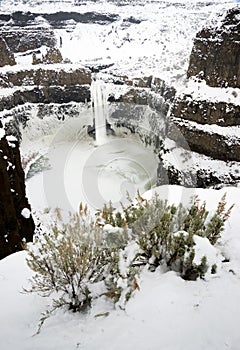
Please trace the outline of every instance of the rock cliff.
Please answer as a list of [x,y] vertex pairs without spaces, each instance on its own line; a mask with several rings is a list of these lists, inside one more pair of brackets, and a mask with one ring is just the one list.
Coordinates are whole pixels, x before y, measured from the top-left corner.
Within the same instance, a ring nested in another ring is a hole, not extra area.
[[234,8],[229,11],[219,27],[205,28],[198,33],[194,43],[193,49],[190,58],[189,67],[187,73],[188,77],[194,76],[198,76],[206,81],[209,86],[218,87],[240,87],[240,23],[239,19],[240,15],[240,8]]
[[[188,73],[188,77],[191,82],[189,89],[175,100],[171,113],[171,117],[173,122],[178,128],[184,137],[191,150],[214,160],[220,160],[231,166],[231,162],[240,162],[240,135],[239,131],[240,121],[240,104],[238,88],[240,87],[240,24],[239,20],[240,12],[240,8],[234,8],[229,11],[218,26],[204,29],[198,33],[193,47],[189,63]],[[234,183],[239,176],[236,173],[229,182]],[[170,135],[174,140],[178,142],[177,137]]]
[[6,65],[11,65],[11,66],[16,64],[14,57],[14,56],[7,45],[4,39],[0,37],[0,67],[2,67]]
[[0,73],[0,86],[5,87],[18,86],[16,87],[31,86],[68,86],[91,85],[91,75],[90,71],[86,69],[76,68],[76,69],[66,66],[65,67],[60,65],[56,66],[52,65],[48,68],[39,66],[34,66],[34,69],[28,69],[24,70],[20,69],[12,71],[10,70],[4,73]]
[[[26,196],[25,190],[24,173],[22,168],[18,142],[12,137],[3,136],[0,140],[0,180],[1,184],[0,199],[0,260],[10,254],[23,249],[24,243],[32,241],[34,230],[34,223],[31,214],[31,209]],[[0,133],[3,134],[3,129],[0,127]]]

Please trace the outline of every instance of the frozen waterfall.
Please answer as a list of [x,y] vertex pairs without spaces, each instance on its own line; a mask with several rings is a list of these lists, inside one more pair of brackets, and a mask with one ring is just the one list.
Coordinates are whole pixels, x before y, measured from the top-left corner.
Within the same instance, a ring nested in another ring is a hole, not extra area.
[[106,123],[108,116],[108,105],[107,100],[108,96],[106,92],[106,89],[102,80],[97,78],[95,74],[92,79],[91,90],[91,99],[92,103],[93,117],[95,129],[95,134],[96,144],[99,145],[106,143],[107,134],[106,129]]

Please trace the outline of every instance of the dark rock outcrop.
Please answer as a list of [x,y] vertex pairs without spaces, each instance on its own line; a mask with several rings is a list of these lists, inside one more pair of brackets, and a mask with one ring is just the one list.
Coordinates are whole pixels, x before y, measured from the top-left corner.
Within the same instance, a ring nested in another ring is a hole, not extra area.
[[[86,23],[107,24],[111,23],[119,19],[119,15],[90,12],[83,13],[73,12],[61,12],[61,11],[54,13],[36,13],[17,11],[10,14],[0,14],[0,28],[1,26],[0,34],[6,41],[12,52],[24,52],[37,49],[44,45],[52,48],[56,46],[57,41],[53,29],[66,27],[70,22],[73,27],[78,23]],[[129,19],[129,24],[132,19]]]
[[[0,86],[9,87],[13,85],[21,87],[27,86],[26,90],[23,89],[15,91],[10,95],[0,97],[0,111],[13,109],[11,108],[28,103],[57,103],[82,102],[90,101],[90,94],[91,74],[89,69],[74,69],[69,68],[69,70],[57,69],[46,69],[38,68],[36,69],[15,71],[15,72],[8,71],[7,73],[0,75]],[[28,87],[32,85],[32,90]]]
[[19,86],[64,86],[87,85],[91,85],[91,74],[89,70],[85,69],[73,69],[69,68],[69,70],[49,68],[50,69],[40,68],[34,68],[36,69],[15,71],[13,72],[9,71],[6,73],[0,75],[0,86],[4,87]]
[[[224,90],[225,94],[229,93],[228,100],[232,102],[227,102],[226,95],[225,100],[221,101],[221,94],[217,96],[211,101],[211,96],[196,100],[191,94],[183,96],[181,99],[176,100],[171,112],[172,121],[179,129],[191,150],[203,155],[219,160],[227,162],[235,161],[240,163],[240,138],[237,133],[234,134],[240,124],[240,107],[237,103],[237,96],[238,92],[232,88],[240,87],[240,24],[239,20],[240,12],[240,8],[234,8],[228,12],[222,22],[221,26],[216,28],[206,28],[199,32],[195,41],[190,60],[188,71],[188,77],[196,75],[200,78],[205,80],[208,86],[214,87],[232,87]],[[198,80],[193,82],[198,90]],[[230,129],[236,126],[236,130]],[[170,135],[176,142],[176,139]]]
[[148,77],[129,79],[127,76],[115,77],[112,82],[117,85],[125,85],[129,86],[128,91],[119,96],[120,97],[115,98],[114,93],[109,97],[109,102],[119,102],[127,104],[138,105],[143,105],[148,106],[152,108],[166,117],[168,111],[171,103],[173,102],[176,92],[174,88],[167,85],[163,80],[159,78]]
[[[191,124],[183,123],[179,119],[179,123],[175,119],[175,124],[178,128],[181,133],[181,137],[183,137],[192,151],[211,157],[215,159],[226,161],[235,161],[240,162],[240,138],[236,136],[236,137],[229,136],[211,132],[204,130],[199,129],[196,123],[193,127]],[[180,145],[180,141],[176,138],[169,132],[168,136],[175,141]]]
[[77,23],[94,23],[102,25],[111,23],[119,19],[119,15],[90,12],[83,13],[71,12],[63,12],[61,11],[59,12],[47,14],[41,14],[41,16],[45,19],[55,28],[59,28],[63,27],[66,23],[66,21],[74,21]]
[[0,139],[0,180],[1,184],[0,199],[0,260],[10,254],[23,249],[24,243],[32,241],[34,232],[34,223],[30,212],[31,208],[26,197],[24,178],[24,173],[21,164],[18,142],[11,139],[8,141],[6,136]]
[[8,29],[3,29],[0,31],[1,35],[4,39],[12,52],[25,52],[30,50],[34,50],[44,45],[48,47],[56,47],[56,40],[53,30],[43,27],[35,28],[37,27],[21,28],[18,27],[14,28],[10,28]]
[[42,62],[45,64],[50,64],[61,63],[63,60],[61,53],[58,48],[50,48],[44,56],[43,55]]
[[177,117],[187,120],[191,120],[196,122],[200,124],[214,124],[225,127],[232,126],[240,125],[240,106],[231,103],[221,102],[197,101],[192,99],[185,96],[182,100],[178,100],[173,107],[172,114]]
[[207,84],[214,87],[230,86],[231,87],[240,87],[240,23],[239,19],[240,13],[240,8],[230,9],[219,28],[205,28],[197,34],[190,58],[189,68],[187,73],[188,77],[194,76],[198,76],[202,79],[206,80]]
[[[44,19],[54,28],[61,28],[65,26],[67,22],[71,21],[77,23],[93,23],[102,25],[111,23],[119,19],[119,16],[116,14],[89,12],[82,13],[76,12],[67,12],[61,11],[53,13],[35,13],[27,12],[17,11],[8,15],[6,14],[0,14],[0,21],[6,25],[7,27],[9,20],[14,26],[23,27],[33,26],[37,22],[35,20],[40,17]],[[126,22],[133,23],[139,23],[132,17],[125,19]]]
[[22,105],[28,102],[31,103],[68,103],[72,101],[77,102],[83,102],[90,101],[90,93],[89,86],[85,85],[81,85],[77,86],[69,86],[65,87],[59,86],[39,87],[35,87],[31,90],[19,91],[14,92],[12,95],[6,96],[0,98],[0,111],[3,111],[5,109],[9,110],[19,105]]
[[14,56],[11,52],[4,39],[0,37],[0,67],[2,67],[6,65],[11,65],[11,66],[16,64],[14,57]]

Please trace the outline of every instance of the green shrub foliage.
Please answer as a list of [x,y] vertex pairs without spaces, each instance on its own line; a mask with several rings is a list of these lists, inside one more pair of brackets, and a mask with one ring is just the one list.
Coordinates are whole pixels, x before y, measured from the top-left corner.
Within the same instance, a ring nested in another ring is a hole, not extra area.
[[[79,212],[70,217],[70,221],[66,225],[61,218],[61,212],[57,210],[57,223],[50,228],[50,233],[36,235],[34,244],[29,248],[28,265],[35,273],[32,279],[32,285],[31,292],[38,292],[44,296],[54,294],[52,310],[66,304],[72,311],[82,311],[91,306],[92,299],[101,296],[112,298],[114,302],[127,301],[138,287],[137,277],[142,265],[148,266],[151,270],[155,270],[158,266],[163,265],[168,269],[176,271],[182,278],[195,281],[198,277],[203,278],[208,268],[208,261],[204,254],[199,264],[194,263],[195,253],[195,245],[194,236],[206,237],[211,244],[215,244],[220,237],[225,222],[229,216],[232,208],[226,209],[226,195],[221,199],[214,214],[209,215],[205,202],[201,203],[196,196],[188,208],[184,208],[181,204],[177,206],[173,205],[155,195],[150,202],[138,195],[135,201],[130,200],[129,206],[122,206],[121,212],[116,212],[111,203],[105,205],[103,209],[99,211],[94,219],[90,215],[87,208],[80,205]],[[100,282],[102,286],[101,293],[96,294],[93,287]],[[211,268],[211,273],[216,273],[217,266],[215,263]],[[130,247],[135,244],[135,252],[130,254]],[[49,310],[42,320],[49,316]]]
[[195,251],[194,235],[208,238],[209,242],[214,245],[220,237],[224,228],[224,224],[231,212],[232,207],[226,209],[226,194],[223,196],[218,204],[216,212],[211,216],[206,209],[206,202],[201,203],[196,195],[187,209],[181,203],[177,206],[171,205],[165,200],[160,199],[156,194],[151,201],[144,200],[139,193],[135,201],[129,199],[130,203],[127,207],[122,206],[122,212],[115,213],[111,203],[98,213],[98,217],[114,226],[131,227],[133,237],[136,239],[142,251],[137,257],[137,261],[142,264],[149,264],[152,270],[164,263],[170,269],[177,271],[183,278],[196,280],[199,277],[203,278],[208,268],[206,257],[203,256],[201,263],[197,265],[194,263]]
[[[87,207],[83,208],[81,204],[79,212],[71,216],[69,223],[64,224],[61,219],[61,215],[58,209],[57,214],[58,220],[57,224],[51,227],[50,233],[35,236],[34,244],[28,248],[28,255],[27,262],[29,266],[35,273],[32,279],[32,288],[26,292],[36,292],[43,296],[54,295],[52,309],[44,314],[39,326],[41,326],[45,319],[51,315],[52,311],[59,307],[66,305],[71,311],[83,311],[91,306],[92,299],[101,296],[111,297],[114,302],[118,302],[122,295],[130,295],[135,288],[134,284],[136,280],[134,269],[129,269],[128,273],[121,275],[119,267],[119,254],[120,250],[124,251],[128,237],[126,230],[119,228],[119,232],[115,232],[117,240],[112,237],[104,231],[102,226],[97,221],[92,219],[88,212]],[[99,283],[102,285],[100,294],[96,294],[93,287]],[[120,278],[125,280],[125,290],[119,283]]]

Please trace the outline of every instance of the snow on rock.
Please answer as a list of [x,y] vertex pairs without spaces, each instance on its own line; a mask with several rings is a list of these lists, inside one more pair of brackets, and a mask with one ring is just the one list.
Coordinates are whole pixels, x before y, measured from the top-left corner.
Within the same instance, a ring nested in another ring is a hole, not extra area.
[[21,214],[25,219],[29,219],[31,215],[31,211],[27,208],[23,208],[25,209],[22,209]]
[[214,87],[208,86],[204,80],[199,81],[191,77],[183,88],[179,90],[179,98],[187,95],[192,97],[190,98],[196,101],[222,102],[229,103],[236,105],[240,104],[240,88],[224,87]]
[[[177,85],[182,82],[188,66],[189,57],[196,32],[207,22],[211,22],[222,11],[232,8],[235,4],[234,0],[202,1],[193,0],[187,1],[179,1],[173,0],[165,1],[161,0],[155,1],[91,1],[76,1],[57,1],[57,11],[70,12],[85,14],[91,12],[98,14],[106,14],[114,18],[113,23],[94,23],[90,21],[86,23],[66,22],[66,28],[54,29],[55,34],[61,47],[59,47],[63,57],[68,59],[72,62],[94,65],[107,61],[115,65],[108,70],[119,75],[144,76],[152,75],[160,77],[166,81]],[[54,1],[40,1],[36,2],[16,1],[1,1],[0,10],[7,13],[11,11],[34,11],[35,14],[56,13],[56,5]],[[21,56],[24,61],[27,57]]]
[[[176,204],[181,202],[187,205],[193,195],[198,194],[201,200],[206,200],[207,210],[213,212],[222,196],[226,191],[228,205],[236,203],[221,239],[216,247],[211,246],[207,238],[195,237],[195,263],[200,263],[202,256],[206,255],[209,265],[218,262],[220,268],[217,275],[209,275],[207,280],[200,280],[193,282],[185,282],[174,272],[163,273],[160,268],[153,273],[146,270],[140,275],[138,281],[141,291],[136,291],[124,310],[112,309],[108,300],[104,297],[94,302],[93,308],[86,314],[71,313],[66,310],[58,310],[45,323],[39,335],[33,337],[41,314],[51,303],[51,298],[43,298],[34,294],[22,294],[22,290],[29,287],[29,280],[33,275],[26,263],[26,252],[16,253],[0,261],[0,298],[1,302],[0,325],[0,349],[17,350],[55,350],[76,349],[95,350],[101,349],[112,350],[157,350],[161,349],[176,350],[222,350],[227,349],[238,350],[240,341],[239,329],[240,315],[239,293],[240,263],[239,252],[240,246],[239,229],[240,207],[239,201],[240,188],[225,188],[219,191],[188,188],[177,186],[162,186],[145,194],[146,198],[151,198],[155,190],[164,199]],[[182,80],[186,72],[192,41],[199,27],[221,10],[231,8],[235,2],[230,0],[174,1],[148,1],[144,4],[139,1],[134,1],[134,9],[130,3],[123,1],[125,6],[117,6],[115,2],[96,2],[85,1],[82,6],[75,6],[79,1],[63,0],[58,4],[58,10],[69,11],[77,10],[81,12],[91,11],[119,13],[120,19],[112,25],[79,24],[71,31],[54,30],[63,39],[62,54],[77,64],[82,58],[84,63],[100,63],[107,60],[116,64],[108,71],[118,74],[126,74],[133,77],[151,75],[159,76],[176,85]],[[239,103],[239,91],[231,88],[227,89],[207,88],[190,82],[185,91],[193,93],[194,98],[203,99],[207,96],[212,101],[219,100],[234,103]],[[76,195],[73,203],[79,204],[79,189],[74,187],[79,179],[76,167],[79,161],[79,152],[83,152],[82,159],[91,151],[90,146],[81,144],[81,148],[74,155],[69,176],[64,183],[65,190],[71,187]],[[133,242],[121,255],[120,270],[124,277],[131,260],[138,250],[137,244]],[[3,0],[0,6],[1,11],[31,10],[32,2]],[[45,193],[39,185],[42,181],[42,174],[38,174],[33,180],[31,196],[35,207],[39,206],[40,199]],[[34,8],[35,13],[56,12],[56,1],[38,1]],[[141,23],[125,27],[124,18],[134,11],[134,15]],[[17,59],[19,66],[3,68],[0,72],[19,71],[22,58],[18,54]],[[107,181],[107,193],[115,192],[116,187],[115,183]],[[107,225],[103,228],[114,236],[120,230]],[[32,212],[25,207],[20,214],[25,218],[30,218]],[[15,89],[2,89],[0,95],[12,94]],[[102,291],[103,285],[99,282],[94,293],[98,294]],[[44,122],[47,127],[57,124],[53,119]],[[216,161],[214,166],[223,168],[222,161]],[[204,163],[207,169],[211,161],[205,157]],[[96,314],[107,314],[110,310],[109,316],[96,318]],[[222,253],[229,261],[222,264]],[[64,65],[64,70],[72,69],[72,65]],[[0,128],[0,140],[4,135],[4,131]],[[124,286],[124,280],[119,280],[119,286]],[[59,70],[63,67],[54,65],[54,69]],[[40,213],[42,221],[47,216]],[[218,130],[225,135],[225,129]],[[200,167],[202,159],[197,158]]]
[[12,142],[18,141],[17,140],[17,138],[15,136],[11,135],[10,136],[6,136],[7,141]]
[[17,147],[16,146],[16,144],[17,140],[15,136],[11,135],[10,136],[6,136],[7,142],[8,140],[8,145],[13,148]]
[[5,130],[2,128],[0,128],[0,139],[4,137],[5,135]]
[[240,133],[240,126],[233,126],[229,127],[220,126],[215,124],[209,125],[211,124],[201,124],[193,121],[181,119],[182,118],[177,118],[175,119],[178,123],[178,125],[187,125],[189,128],[201,130],[207,133],[214,134],[222,135],[230,138],[230,140],[233,144],[234,141],[238,142],[239,141]]

